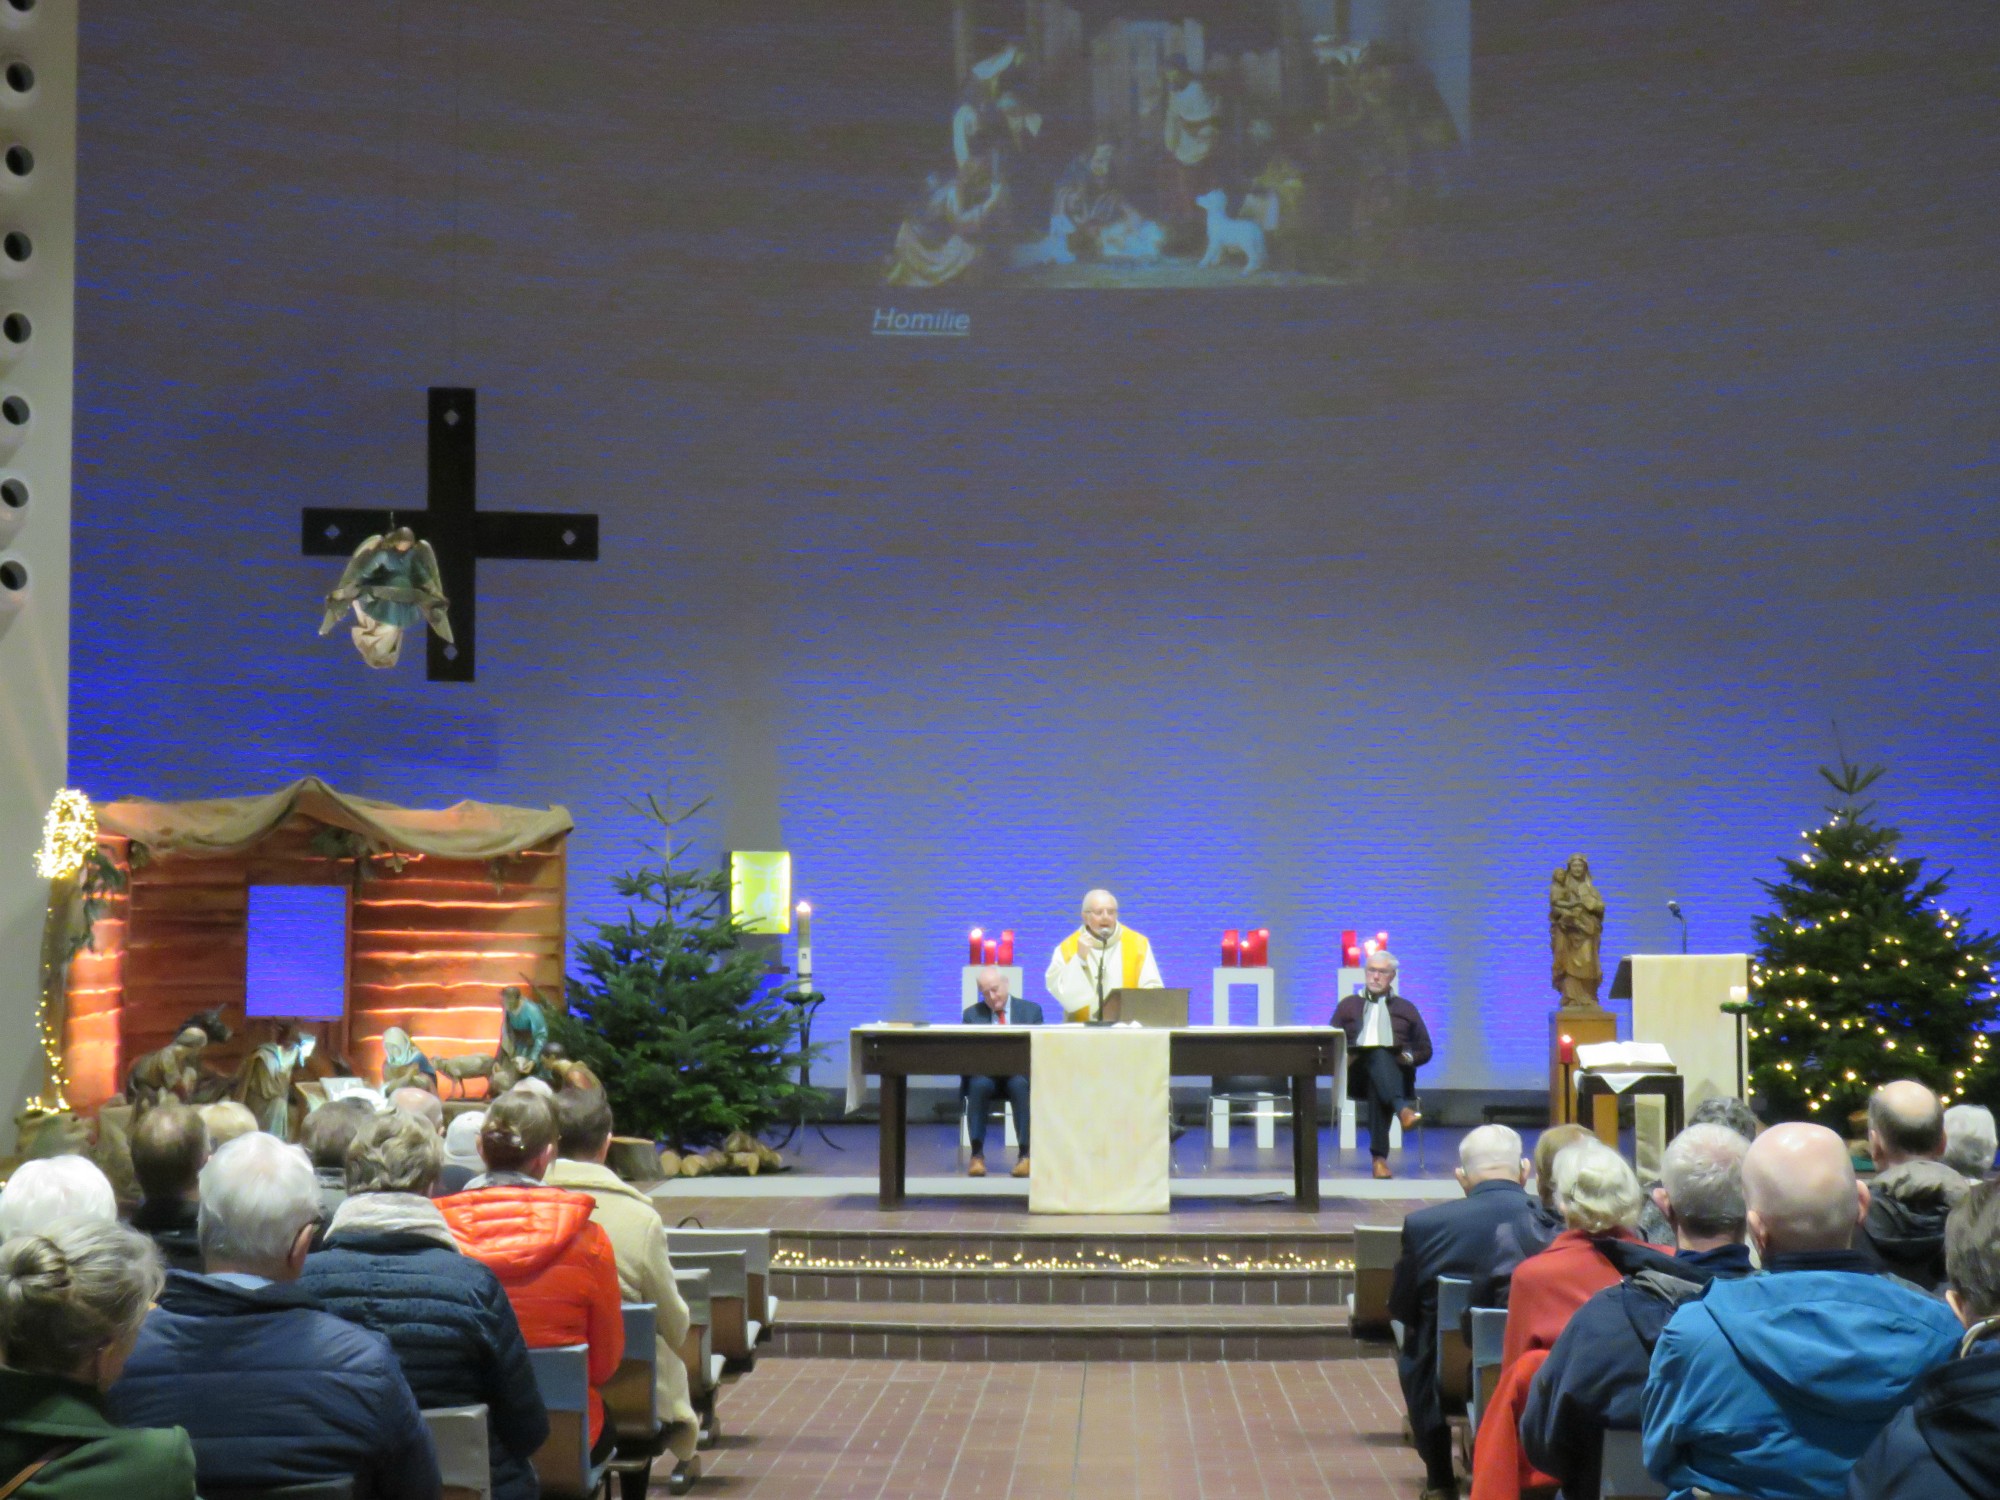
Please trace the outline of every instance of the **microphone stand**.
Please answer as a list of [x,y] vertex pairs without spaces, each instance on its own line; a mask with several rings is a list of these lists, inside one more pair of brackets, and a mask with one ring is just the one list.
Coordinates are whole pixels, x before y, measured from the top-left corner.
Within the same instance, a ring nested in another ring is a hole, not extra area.
[[802,1130],[809,1124],[827,1146],[837,1151],[846,1149],[828,1135],[823,1126],[808,1119],[811,1103],[810,1049],[812,1020],[817,1010],[827,999],[826,995],[808,987],[788,991],[781,997],[799,1013],[799,1038],[800,1052],[797,1112],[785,1135],[775,1143],[775,1149],[783,1149],[799,1136],[803,1148]]
[[1684,957],[1689,952],[1688,941],[1688,927],[1686,919],[1681,910],[1677,901],[1668,902],[1669,911],[1679,923],[1681,928],[1681,953]]

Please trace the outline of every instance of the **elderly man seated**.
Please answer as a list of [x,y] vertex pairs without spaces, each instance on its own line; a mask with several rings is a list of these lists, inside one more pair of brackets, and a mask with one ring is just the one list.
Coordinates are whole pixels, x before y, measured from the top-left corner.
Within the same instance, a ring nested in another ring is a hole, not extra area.
[[430,1439],[396,1358],[384,1337],[324,1311],[295,1286],[320,1219],[320,1188],[304,1151],[255,1131],[218,1148],[200,1174],[200,1239],[206,1273],[168,1271],[166,1284],[107,1403],[120,1426],[184,1428],[194,1443],[199,1491],[267,1489],[354,1476],[358,1495],[377,1500],[436,1500],[441,1481]]
[[1944,1112],[1936,1095],[1921,1083],[1905,1080],[1884,1084],[1870,1096],[1868,1142],[1877,1173],[1869,1184],[1871,1201],[1864,1229],[1867,1244],[1887,1269],[1929,1291],[1940,1287],[1945,1277],[1943,1245],[1946,1216],[1970,1187],[1968,1181],[1944,1162],[1946,1143]]
[[1946,1142],[1944,1163],[1972,1183],[1984,1181],[1993,1170],[1996,1151],[2000,1151],[2000,1138],[1993,1111],[1985,1105],[1961,1104],[1946,1109],[1944,1118]]
[[1946,1231],[1947,1302],[1968,1329],[1956,1359],[1929,1372],[1916,1384],[1912,1400],[1884,1429],[1848,1479],[1847,1500],[1980,1500],[2000,1494],[2000,1183],[1976,1186],[1951,1213]]
[[[961,1087],[970,1150],[969,1177],[986,1176],[985,1145],[993,1100],[1002,1096],[1012,1106],[1018,1142],[1018,1156],[1012,1175],[1025,1178],[1030,1172],[1030,1084],[1025,1075],[962,1078]],[[962,1020],[966,1024],[1004,1026],[1026,1026],[1043,1024],[1043,1012],[1039,1004],[1010,997],[1007,975],[997,967],[980,968],[975,977],[980,998],[964,1010]]]
[[0,1191],[0,1243],[19,1234],[39,1232],[62,1218],[83,1218],[114,1223],[118,1217],[115,1191],[107,1177],[95,1164],[81,1156],[67,1155],[28,1160],[16,1168]]
[[377,1110],[370,1100],[358,1097],[348,1097],[327,1102],[308,1114],[301,1131],[300,1144],[309,1156],[321,1189],[322,1218],[329,1221],[340,1207],[346,1193],[346,1163],[348,1151],[358,1132],[375,1117]]
[[1642,1401],[1644,1461],[1676,1500],[1690,1500],[1696,1489],[1792,1500],[1843,1494],[1849,1470],[1927,1372],[1951,1356],[1963,1330],[1946,1305],[1887,1275],[1853,1244],[1869,1203],[1868,1189],[1858,1184],[1845,1141],[1826,1127],[1793,1122],[1766,1130],[1744,1156],[1743,1178],[1748,1234],[1766,1274],[1712,1283],[1703,1297],[1677,1310],[1656,1345]]
[[144,1199],[130,1217],[131,1226],[153,1238],[168,1266],[185,1270],[199,1270],[201,1265],[198,1236],[198,1174],[210,1155],[206,1128],[198,1112],[176,1101],[156,1105],[140,1118],[132,1132],[131,1147],[134,1171]]
[[1593,1295],[1570,1319],[1533,1382],[1519,1428],[1524,1453],[1536,1469],[1561,1481],[1564,1500],[1599,1500],[1603,1431],[1639,1431],[1641,1400],[1654,1347],[1669,1318],[1682,1303],[1700,1297],[1712,1279],[1750,1274],[1742,1183],[1742,1161],[1751,1143],[1733,1129],[1719,1124],[1697,1124],[1686,1129],[1668,1145],[1661,1164],[1662,1181],[1652,1196],[1676,1240],[1673,1257],[1648,1245],[1611,1242],[1604,1247],[1624,1273],[1624,1280]]
[[1450,1500],[1458,1494],[1452,1460],[1451,1437],[1436,1380],[1438,1278],[1445,1276],[1477,1278],[1510,1225],[1524,1233],[1534,1220],[1534,1201],[1524,1188],[1529,1171],[1518,1134],[1505,1126],[1489,1125],[1470,1130],[1460,1144],[1457,1179],[1466,1197],[1416,1211],[1403,1221],[1401,1254],[1394,1271],[1390,1299],[1390,1315],[1406,1327],[1397,1367],[1415,1442],[1426,1468],[1425,1500]]

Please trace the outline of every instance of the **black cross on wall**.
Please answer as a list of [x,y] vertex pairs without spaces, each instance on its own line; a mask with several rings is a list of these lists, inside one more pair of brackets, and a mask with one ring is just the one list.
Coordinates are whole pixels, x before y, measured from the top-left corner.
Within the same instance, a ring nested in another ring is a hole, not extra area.
[[475,676],[477,563],[480,559],[596,561],[598,557],[598,516],[589,513],[481,512],[476,503],[476,391],[471,388],[429,388],[428,509],[414,512],[387,509],[307,507],[302,513],[302,542],[305,556],[346,558],[369,536],[386,532],[392,524],[408,525],[436,554],[455,644],[448,645],[428,631],[427,680],[472,682]]

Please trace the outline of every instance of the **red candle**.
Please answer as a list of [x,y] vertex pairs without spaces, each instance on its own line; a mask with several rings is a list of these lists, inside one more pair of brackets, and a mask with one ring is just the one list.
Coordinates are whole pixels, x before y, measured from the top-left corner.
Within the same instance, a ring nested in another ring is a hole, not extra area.
[[1238,950],[1239,934],[1237,929],[1226,929],[1222,936],[1221,967],[1233,967],[1238,965],[1239,957]]
[[997,962],[998,950],[998,944],[996,940],[988,939],[983,942],[983,962],[987,965],[993,965]]
[[981,963],[983,954],[982,929],[976,927],[970,930],[970,944],[969,963],[976,965]]
[[1268,929],[1257,929],[1245,934],[1245,953],[1244,962],[1246,966],[1263,967],[1268,963]]
[[1565,1034],[1560,1036],[1559,1043],[1559,1062],[1565,1066],[1574,1065],[1576,1059],[1575,1042],[1571,1036]]
[[1014,959],[1014,934],[1012,930],[1002,930],[998,946],[998,963],[1003,966],[1012,966]]
[[1343,967],[1361,967],[1362,961],[1357,930],[1343,930],[1341,936],[1342,956],[1341,963]]

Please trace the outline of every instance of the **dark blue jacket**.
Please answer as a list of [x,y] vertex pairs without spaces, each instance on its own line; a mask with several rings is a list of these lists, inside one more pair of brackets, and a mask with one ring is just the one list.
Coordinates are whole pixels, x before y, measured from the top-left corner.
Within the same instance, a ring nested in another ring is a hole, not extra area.
[[1712,1281],[1703,1298],[1680,1306],[1658,1340],[1643,1397],[1643,1448],[1646,1466],[1676,1500],[1686,1500],[1697,1488],[1770,1500],[1816,1500],[1841,1493],[1852,1468],[1927,1373],[1952,1357],[1963,1331],[1945,1304],[1889,1276],[1874,1273],[1872,1257],[1852,1250],[1773,1255],[1763,1275]]
[[1537,1469],[1562,1481],[1564,1500],[1598,1500],[1601,1488],[1602,1433],[1607,1430],[1639,1431],[1642,1399],[1654,1346],[1679,1304],[1701,1296],[1712,1278],[1744,1276],[1751,1272],[1750,1251],[1741,1244],[1674,1256],[1649,1245],[1605,1239],[1599,1247],[1626,1275],[1625,1281],[1596,1293],[1573,1315],[1532,1384],[1519,1428],[1524,1453]]
[[1437,1281],[1442,1275],[1478,1279],[1485,1271],[1504,1227],[1524,1227],[1532,1220],[1537,1201],[1515,1181],[1495,1180],[1477,1183],[1463,1199],[1439,1204],[1414,1212],[1403,1222],[1401,1254],[1395,1268],[1390,1297],[1390,1315],[1405,1325],[1404,1343],[1397,1360],[1412,1427],[1420,1434],[1441,1427],[1445,1420],[1435,1378],[1437,1335]]
[[381,1336],[321,1310],[294,1285],[275,1284],[253,1289],[181,1271],[169,1271],[157,1308],[148,1316],[122,1377],[108,1392],[107,1409],[121,1427],[184,1427],[194,1444],[198,1490],[276,1487],[355,1475],[358,1500],[435,1500],[441,1480],[428,1434],[392,1350]]
[[327,1248],[309,1255],[299,1285],[329,1311],[387,1336],[420,1408],[429,1409],[484,1403],[489,1409],[489,1455],[495,1500],[535,1500],[538,1490],[529,1460],[548,1435],[549,1423],[512,1305],[494,1273],[480,1262],[419,1234],[339,1232],[329,1237]]
[[1992,1351],[1957,1359],[1928,1373],[1917,1385],[1913,1401],[1886,1426],[1848,1478],[1849,1500],[1985,1500],[2000,1495],[2000,1350],[1988,1343],[1974,1346]]

